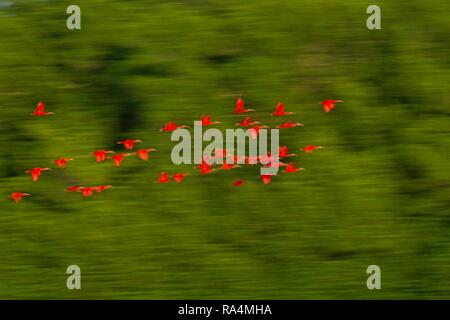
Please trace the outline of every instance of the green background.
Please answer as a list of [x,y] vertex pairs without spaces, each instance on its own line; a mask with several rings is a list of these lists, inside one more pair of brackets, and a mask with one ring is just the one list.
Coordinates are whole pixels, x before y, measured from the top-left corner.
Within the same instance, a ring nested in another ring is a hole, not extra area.
[[[66,9],[73,1],[1,1],[0,6],[0,196],[0,298],[65,299],[230,299],[375,299],[450,298],[449,64],[450,3],[446,0],[414,1],[247,1],[129,1],[79,0],[82,30],[69,31],[66,27]],[[192,165],[174,166],[170,159],[170,135],[158,131],[170,119],[189,126],[204,113],[223,123],[218,128],[231,128],[241,117],[231,114],[236,97],[243,96],[248,107],[258,109],[251,117],[273,127],[281,121],[270,117],[278,100],[285,102],[288,111],[297,112],[291,119],[305,123],[305,127],[281,131],[281,143],[297,154],[296,163],[308,170],[294,174],[277,176],[269,186],[261,184],[257,168],[242,168],[200,176]],[[114,168],[111,162],[97,165],[90,153],[101,148],[117,148],[115,141],[128,137],[145,140],[144,146],[158,149],[147,163],[133,157],[125,160],[122,168]],[[52,166],[51,161],[61,156],[75,157],[68,169],[45,172],[36,184],[23,171],[36,166]],[[73,184],[89,185],[110,184],[115,187],[89,199],[63,190]],[[81,266],[82,291],[66,289],[66,267],[73,264]],[[381,6],[382,30],[366,29],[367,7],[373,3]],[[159,171],[191,173],[182,184],[154,184]],[[366,268],[374,263],[382,269],[382,290],[368,290]],[[38,118],[29,115],[40,99],[55,116]],[[330,98],[346,100],[327,115],[318,102]],[[34,194],[17,205],[7,198],[13,190]],[[308,156],[298,149],[310,143],[327,147]],[[249,182],[237,189],[230,182],[241,177]]]

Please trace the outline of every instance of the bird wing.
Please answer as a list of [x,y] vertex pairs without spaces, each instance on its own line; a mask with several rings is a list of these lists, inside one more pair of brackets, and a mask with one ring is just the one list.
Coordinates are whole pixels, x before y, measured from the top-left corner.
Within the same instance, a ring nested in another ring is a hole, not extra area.
[[45,104],[43,102],[39,102],[35,110],[35,113],[43,113],[45,110]]
[[279,113],[283,113],[285,109],[285,107],[283,103],[278,103],[277,108],[276,106],[276,111],[274,112]]
[[238,99],[237,99],[235,107],[235,111],[239,111],[243,110],[245,104],[243,100],[240,98]]

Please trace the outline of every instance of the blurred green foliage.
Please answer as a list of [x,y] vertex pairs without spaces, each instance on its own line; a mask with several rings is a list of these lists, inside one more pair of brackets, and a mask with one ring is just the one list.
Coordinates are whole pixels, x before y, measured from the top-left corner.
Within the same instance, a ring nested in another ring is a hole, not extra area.
[[[74,1],[0,1],[0,149],[0,193],[0,298],[126,299],[231,298],[311,299],[450,298],[450,215],[449,128],[450,4],[447,0],[381,2],[382,30],[373,31],[366,29],[366,9],[372,1],[341,2],[328,0],[228,1],[132,1],[80,0],[82,31],[71,31],[66,28],[66,8]],[[288,145],[306,171],[274,178],[270,186],[261,185],[257,169],[242,168],[200,177],[190,164],[176,168],[170,161],[171,137],[157,130],[170,119],[188,125],[205,113],[222,122],[221,130],[231,126],[238,118],[231,113],[237,96],[242,96],[250,107],[257,109],[253,117],[272,126],[278,122],[268,116],[280,99],[306,127],[281,132],[281,144]],[[116,148],[115,141],[127,137],[143,139],[145,146],[159,149],[147,163],[127,157],[122,168],[114,168],[111,163],[96,166],[90,153],[101,148]],[[61,156],[76,157],[67,170],[52,170],[35,183],[22,171],[37,166],[54,166],[48,163]],[[96,185],[106,183],[116,187],[90,199],[63,191],[69,184]],[[65,269],[74,263],[82,269],[82,291],[67,291]],[[366,287],[366,268],[373,263],[382,268],[382,290],[369,291]],[[160,171],[193,173],[180,185],[153,183]],[[44,100],[54,117],[38,118],[28,116],[39,100]],[[324,114],[318,102],[328,98],[345,99],[331,114]],[[7,198],[12,190],[34,194],[17,205]],[[307,156],[297,150],[309,143],[328,147]],[[250,180],[243,188],[233,188],[230,183],[239,178]]]

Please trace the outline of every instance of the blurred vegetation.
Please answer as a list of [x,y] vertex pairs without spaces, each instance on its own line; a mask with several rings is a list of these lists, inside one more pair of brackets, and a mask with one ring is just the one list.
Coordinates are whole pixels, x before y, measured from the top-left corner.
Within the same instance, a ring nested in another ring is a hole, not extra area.
[[[66,9],[73,1],[0,1],[0,148],[0,195],[0,298],[127,299],[232,298],[311,299],[450,298],[450,214],[449,129],[450,3],[446,0],[381,2],[382,30],[373,31],[366,29],[366,9],[373,1],[290,0],[268,1],[143,1],[80,0],[82,31],[66,30]],[[270,125],[278,123],[268,116],[280,99],[305,127],[281,132],[281,144],[288,145],[306,171],[274,178],[272,185],[261,185],[257,169],[242,168],[199,177],[191,164],[176,167],[170,162],[171,136],[157,131],[168,120],[190,125],[204,113],[224,123],[218,127],[225,130],[240,118],[231,114],[236,97],[242,96],[250,107],[257,109],[253,117]],[[134,158],[126,158],[122,168],[114,168],[111,162],[96,166],[90,153],[101,148],[121,149],[114,142],[127,137],[144,140],[144,146],[158,149],[147,163]],[[50,162],[61,156],[75,157],[68,169],[45,172],[36,184],[23,171],[35,166],[53,166]],[[89,200],[63,190],[73,184],[90,185],[111,184],[115,187]],[[78,264],[82,271],[82,291],[66,290],[66,266]],[[158,185],[154,182],[159,171],[193,173],[181,184]],[[368,291],[366,268],[373,263],[382,268],[382,290]],[[37,118],[29,116],[39,100],[44,100],[54,117]],[[331,114],[324,114],[318,102],[328,98],[345,99]],[[7,198],[13,190],[34,194],[17,205]],[[297,149],[309,143],[328,147],[307,156]],[[250,181],[247,185],[234,189],[230,182],[241,177]]]

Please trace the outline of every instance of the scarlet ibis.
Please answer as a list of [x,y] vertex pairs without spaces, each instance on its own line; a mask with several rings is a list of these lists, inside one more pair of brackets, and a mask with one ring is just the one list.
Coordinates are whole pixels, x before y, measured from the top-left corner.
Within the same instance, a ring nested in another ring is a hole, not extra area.
[[211,116],[209,115],[202,115],[201,120],[202,127],[203,126],[207,126],[211,125],[218,124],[221,122],[216,121],[212,122],[211,120]]
[[116,167],[120,167],[124,158],[131,155],[131,154],[118,153],[110,157],[112,160],[113,158],[114,163]]
[[31,114],[31,115],[40,116],[54,115],[54,113],[52,112],[45,112],[45,105],[42,101],[38,102],[36,109]]
[[153,151],[157,151],[158,150],[151,148],[147,148],[149,149],[142,149],[138,150],[135,154],[137,154],[142,160],[147,161],[149,157],[149,152]]
[[288,165],[280,161],[275,161],[270,163],[269,163],[265,165],[264,164],[264,168],[272,168],[286,166]]
[[42,168],[38,167],[26,171],[26,173],[30,173],[33,181],[37,181],[42,173],[44,171],[48,171],[52,169],[48,168]]
[[286,165],[285,172],[287,173],[291,173],[304,170],[304,168],[297,168],[296,169],[295,164],[291,163],[289,163]]
[[168,183],[169,181],[169,176],[167,172],[161,172],[158,178],[157,182],[160,183]]
[[187,174],[188,173],[177,173],[173,175],[173,178],[176,183],[181,183],[184,179]]
[[189,127],[184,125],[178,126],[177,126],[176,122],[172,121],[166,123],[164,127],[159,130],[162,131],[173,131],[179,128],[187,128]]
[[10,197],[14,202],[19,203],[22,199],[22,198],[27,196],[31,196],[31,194],[18,192],[13,192],[10,196]]
[[96,162],[99,163],[100,163],[104,162],[107,158],[107,154],[111,154],[116,152],[113,151],[99,150],[93,153],[93,154],[96,158]]
[[260,123],[261,122],[253,121],[252,120],[250,117],[247,117],[239,123],[237,123],[234,125],[246,127],[255,125]]
[[232,164],[224,163],[221,168],[224,170],[230,170],[234,168],[238,168],[239,166],[240,165]]
[[61,157],[63,158],[56,159],[54,162],[58,168],[65,169],[67,168],[68,162],[68,161],[75,160],[72,158],[65,158]]
[[128,150],[133,150],[135,142],[136,143],[142,143],[142,140],[124,139],[126,140],[118,141],[117,144],[123,144],[125,149]]
[[321,102],[321,103],[323,107],[324,112],[328,113],[329,112],[336,107],[335,104],[336,103],[341,103],[345,101],[341,100],[336,100],[328,99],[326,100]]
[[254,112],[256,110],[250,109],[244,109],[245,102],[240,98],[238,98],[236,102],[235,109],[234,108],[234,113],[239,114],[250,112]]
[[279,102],[277,105],[276,109],[274,113],[272,113],[272,116],[283,116],[296,114],[293,112],[287,112],[286,113],[284,104]]
[[263,175],[261,175],[262,182],[265,184],[269,184],[271,183],[271,179],[273,175],[269,175],[265,174]]
[[306,153],[310,153],[317,149],[325,148],[321,146],[320,146],[308,145],[304,147],[303,150]]
[[81,187],[81,188],[77,190],[80,191],[82,193],[83,197],[88,197],[92,196],[94,191],[95,191],[95,187]]
[[78,186],[68,186],[70,187],[66,188],[66,191],[73,192],[79,191],[79,190],[84,187],[80,186],[76,185]]
[[283,129],[287,128],[291,128],[299,126],[304,126],[304,125],[300,123],[296,123],[292,121],[288,121],[284,123],[277,126],[277,128]]
[[208,174],[214,171],[211,167],[210,163],[209,165],[205,160],[200,164],[199,163],[198,167],[200,170],[202,174]]
[[282,146],[280,147],[279,148],[279,156],[280,158],[284,158],[288,157],[295,156],[295,154],[289,154],[288,151],[288,146]]
[[257,126],[257,125],[250,128],[250,136],[254,139],[256,139],[258,136],[260,129],[269,128],[269,127],[265,125]]
[[107,189],[112,188],[112,186],[110,185],[99,185],[101,186],[96,186],[92,188],[98,193],[100,193]]
[[239,180],[237,180],[233,182],[233,186],[238,187],[243,185],[245,181],[241,179]]

